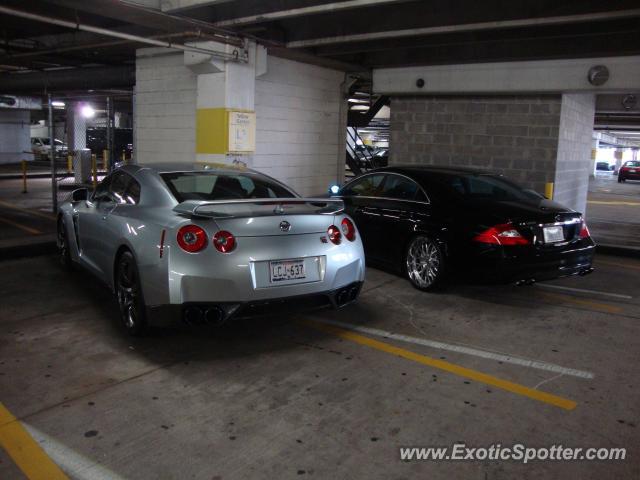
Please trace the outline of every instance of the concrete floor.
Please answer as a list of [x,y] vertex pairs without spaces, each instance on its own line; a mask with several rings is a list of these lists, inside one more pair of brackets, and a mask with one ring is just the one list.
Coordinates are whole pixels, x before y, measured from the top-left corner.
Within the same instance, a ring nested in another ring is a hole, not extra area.
[[[0,401],[21,420],[52,457],[79,478],[178,479],[382,478],[386,479],[633,478],[640,477],[640,294],[640,261],[602,256],[597,257],[597,272],[587,277],[566,279],[531,287],[493,287],[454,285],[444,292],[428,294],[413,290],[405,280],[371,268],[360,302],[340,311],[326,310],[243,321],[218,330],[170,329],[139,340],[126,337],[117,326],[114,301],[108,292],[84,272],[63,273],[52,256],[0,262],[0,292],[3,314],[0,318]],[[526,465],[513,462],[401,462],[398,455],[400,446],[447,446],[460,441],[472,446],[524,444],[528,446],[627,447],[627,460],[603,462],[536,462]],[[394,346],[578,402],[572,411],[393,354]],[[383,345],[366,344],[316,328],[329,320],[438,341],[479,350],[475,355],[362,333]],[[594,374],[590,379],[487,358],[481,352],[537,360]],[[0,478],[7,480],[24,477],[0,448]]]
[[595,178],[590,181],[586,217],[594,237],[599,244],[622,246],[640,251],[640,181],[628,181],[624,183],[617,183],[617,176],[611,172],[598,171]]

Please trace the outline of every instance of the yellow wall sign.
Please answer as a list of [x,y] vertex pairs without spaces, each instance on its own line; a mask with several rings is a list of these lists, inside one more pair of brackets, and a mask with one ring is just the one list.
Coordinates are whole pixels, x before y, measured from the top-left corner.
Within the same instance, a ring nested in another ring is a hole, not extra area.
[[255,151],[255,142],[256,120],[255,112],[234,110],[223,108],[203,108],[196,111],[196,153],[205,154],[251,153]]

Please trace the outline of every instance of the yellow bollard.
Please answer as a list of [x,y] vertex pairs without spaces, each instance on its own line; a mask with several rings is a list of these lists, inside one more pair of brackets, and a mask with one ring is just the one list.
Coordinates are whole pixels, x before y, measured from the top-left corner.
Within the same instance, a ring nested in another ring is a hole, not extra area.
[[122,153],[122,162],[125,164],[127,164],[126,153],[127,152],[123,150]]
[[22,193],[27,193],[27,162],[24,160],[22,160],[21,163],[23,178],[23,188]]
[[545,186],[545,196],[546,198],[551,200],[553,199],[554,189],[554,183],[552,182],[548,182]]
[[69,174],[72,173],[73,167],[73,157],[72,155],[68,155],[67,158],[67,171]]
[[97,163],[96,154],[92,154],[91,158],[92,162],[91,168],[92,168],[93,188],[95,189],[97,186]]
[[109,170],[109,150],[105,149],[103,151],[103,164],[104,170],[108,172]]

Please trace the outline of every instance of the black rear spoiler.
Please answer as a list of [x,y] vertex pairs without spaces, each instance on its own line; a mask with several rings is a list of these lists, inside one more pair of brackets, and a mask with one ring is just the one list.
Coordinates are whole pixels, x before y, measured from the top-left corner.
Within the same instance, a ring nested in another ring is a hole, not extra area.
[[227,218],[253,216],[314,214],[331,215],[342,213],[344,209],[344,203],[342,199],[328,198],[284,198],[280,199],[266,198],[264,199],[248,199],[205,201],[191,200],[185,201],[174,207],[173,211],[181,215],[192,217],[213,218]]

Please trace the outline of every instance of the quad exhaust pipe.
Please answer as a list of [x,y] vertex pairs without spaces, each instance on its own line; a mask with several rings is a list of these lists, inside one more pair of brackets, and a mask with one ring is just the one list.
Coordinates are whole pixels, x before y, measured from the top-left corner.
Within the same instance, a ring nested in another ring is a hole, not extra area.
[[342,306],[356,299],[358,295],[359,291],[359,285],[351,285],[338,290],[335,296],[335,302],[337,306]]
[[189,325],[205,325],[222,326],[226,321],[226,316],[223,310],[217,306],[210,307],[205,309],[194,306],[190,306],[185,309],[183,313],[183,321]]

